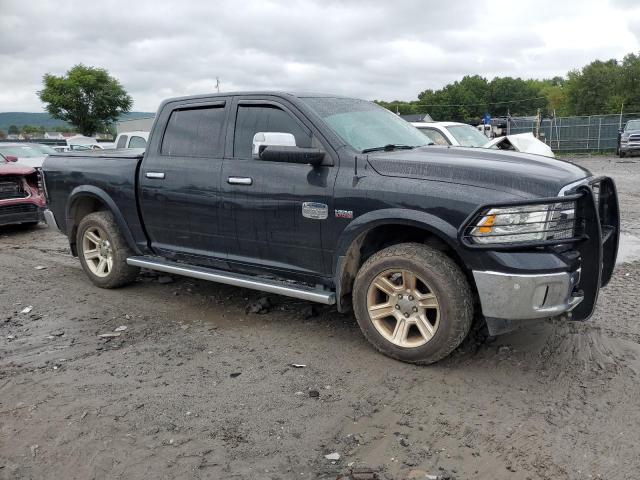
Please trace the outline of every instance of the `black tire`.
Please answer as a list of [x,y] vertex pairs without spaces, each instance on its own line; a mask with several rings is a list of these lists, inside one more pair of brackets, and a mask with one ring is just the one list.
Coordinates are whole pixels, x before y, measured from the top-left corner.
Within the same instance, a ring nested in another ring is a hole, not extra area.
[[[371,256],[360,269],[355,280],[353,291],[353,306],[356,318],[365,337],[374,347],[387,356],[406,362],[418,364],[429,364],[445,358],[462,343],[469,331],[472,323],[474,312],[472,291],[464,274],[454,261],[441,252],[425,245],[414,243],[405,243],[388,247]],[[440,310],[439,325],[432,338],[423,345],[409,348],[399,346],[386,339],[373,324],[367,306],[367,298],[370,285],[382,272],[395,269],[410,270],[425,281],[437,299]]]
[[[127,244],[120,231],[112,214],[106,211],[100,211],[89,214],[80,221],[77,232],[76,241],[78,256],[83,269],[91,281],[97,286],[103,288],[116,288],[124,286],[135,281],[140,269],[127,264],[126,259],[134,254]],[[93,273],[88,266],[84,254],[83,239],[86,231],[92,227],[97,227],[104,231],[110,244],[113,257],[113,264],[111,269],[106,276],[101,277]]]
[[625,157],[626,153],[620,150],[618,150],[618,157],[621,158]]

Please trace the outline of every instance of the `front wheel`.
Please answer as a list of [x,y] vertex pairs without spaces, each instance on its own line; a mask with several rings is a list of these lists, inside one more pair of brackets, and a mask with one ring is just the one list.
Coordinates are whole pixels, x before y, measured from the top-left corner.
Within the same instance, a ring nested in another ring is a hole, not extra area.
[[126,262],[127,258],[133,255],[118,227],[111,212],[99,211],[90,214],[84,217],[79,224],[76,238],[78,254],[82,267],[89,278],[94,284],[102,288],[116,288],[133,282],[139,272],[139,268],[130,266]]
[[409,363],[428,364],[444,358],[460,345],[468,333],[473,319],[473,299],[471,290],[464,274],[456,264],[442,252],[421,244],[406,243],[389,247],[376,253],[366,261],[359,271],[354,284],[353,295],[353,305],[356,318],[365,337],[380,351],[386,355]]

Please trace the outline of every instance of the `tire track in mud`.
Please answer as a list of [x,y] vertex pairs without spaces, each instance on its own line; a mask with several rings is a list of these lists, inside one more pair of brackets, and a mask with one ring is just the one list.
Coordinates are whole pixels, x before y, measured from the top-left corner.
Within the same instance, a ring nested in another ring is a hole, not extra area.
[[451,381],[445,373],[436,384],[416,384],[404,389],[370,415],[361,416],[353,422],[345,423],[335,440],[356,464],[380,469],[394,478],[404,478],[412,471],[423,471],[429,474],[448,472],[459,478],[526,479],[535,474],[537,478],[569,479],[564,469],[554,463],[550,454],[538,448],[532,448],[539,440],[544,432],[536,427],[537,420],[530,412],[520,412],[530,424],[522,425],[523,418],[511,419],[501,426],[502,410],[510,407],[503,405],[499,408],[487,408],[486,405],[501,404],[500,395],[474,396],[474,392],[480,385],[493,383],[490,378],[482,378],[477,382],[468,383],[457,377],[457,368],[464,367],[466,360],[453,363],[450,371]]
[[[618,336],[609,336],[605,330],[581,325],[570,324],[558,327],[558,334],[551,337],[538,361],[538,368],[548,382],[554,398],[553,406],[545,416],[545,421],[555,427],[555,435],[561,440],[554,460],[560,463],[576,463],[575,472],[570,478],[581,478],[580,474],[598,474],[605,478],[632,478],[633,472],[637,472],[636,458],[627,451],[612,448],[606,444],[592,439],[618,437],[617,443],[625,431],[638,440],[637,400],[638,390],[638,353],[640,347],[637,343],[621,342]],[[621,353],[629,349],[636,350],[629,354]]]
[[[464,353],[444,362],[448,371],[436,376],[425,375],[425,383],[395,381],[393,399],[381,402],[367,415],[355,415],[353,420],[343,425],[334,439],[356,464],[378,468],[387,474],[402,476],[416,469],[433,474],[441,467],[450,472],[455,470],[460,478],[529,478],[582,480],[588,476],[607,478],[632,478],[638,467],[634,443],[640,441],[637,411],[640,335],[627,327],[626,319],[637,319],[637,311],[617,303],[621,297],[632,303],[636,300],[628,295],[626,274],[639,266],[635,264],[617,271],[611,286],[603,291],[600,307],[591,322],[549,321],[539,328],[540,342],[523,338],[536,332],[527,329],[501,339],[496,345],[481,345],[476,353]],[[518,348],[496,363],[502,344],[516,340]],[[631,437],[623,449],[612,451],[611,442],[618,443],[621,432]],[[415,399],[432,399],[431,409]],[[475,381],[464,377],[465,366],[469,368]],[[611,318],[611,311],[619,309],[621,314]],[[441,369],[440,365],[426,369]]]

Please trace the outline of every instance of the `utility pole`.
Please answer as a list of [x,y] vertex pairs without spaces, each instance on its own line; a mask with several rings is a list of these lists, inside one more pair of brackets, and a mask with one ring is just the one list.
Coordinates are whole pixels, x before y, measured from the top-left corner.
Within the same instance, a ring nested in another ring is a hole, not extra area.
[[540,108],[537,109],[536,122],[536,138],[540,139],[540,128],[541,116],[541,112]]
[[219,77],[216,77],[216,83],[215,87],[217,91],[218,94],[220,91],[220,82]]

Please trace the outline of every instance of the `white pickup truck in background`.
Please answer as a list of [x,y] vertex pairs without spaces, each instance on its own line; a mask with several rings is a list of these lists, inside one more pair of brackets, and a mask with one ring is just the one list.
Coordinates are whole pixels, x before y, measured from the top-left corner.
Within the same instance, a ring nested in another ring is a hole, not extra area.
[[129,132],[122,132],[118,134],[114,143],[114,148],[120,149],[133,148],[146,148],[146,144],[148,140],[149,136],[149,132],[143,131],[131,131]]

